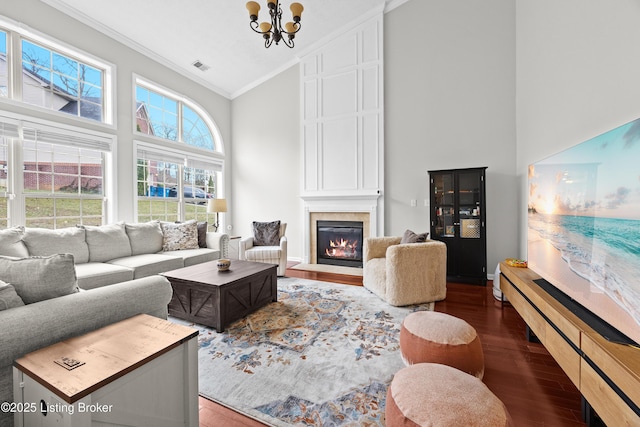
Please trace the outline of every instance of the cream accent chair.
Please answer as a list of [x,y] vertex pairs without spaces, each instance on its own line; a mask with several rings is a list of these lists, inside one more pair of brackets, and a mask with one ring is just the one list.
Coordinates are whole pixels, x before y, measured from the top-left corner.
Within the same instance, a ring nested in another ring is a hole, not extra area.
[[365,239],[363,249],[363,286],[393,306],[402,306],[443,300],[446,296],[446,244],[440,241],[428,240],[423,243],[414,243],[400,244],[401,237],[372,237]]
[[280,239],[279,246],[254,246],[254,238],[253,236],[241,239],[239,246],[239,259],[243,260],[273,264],[277,264],[277,276],[285,276],[287,260],[287,239],[285,235],[287,224],[282,222],[280,225]]

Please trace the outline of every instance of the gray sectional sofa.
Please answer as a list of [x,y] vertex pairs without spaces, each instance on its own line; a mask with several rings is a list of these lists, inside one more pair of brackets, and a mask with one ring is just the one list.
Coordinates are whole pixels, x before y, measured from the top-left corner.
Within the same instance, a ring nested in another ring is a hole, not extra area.
[[[7,236],[4,245],[0,239],[0,256],[26,257],[31,256],[48,256],[60,253],[68,253],[74,256],[78,286],[82,289],[91,289],[125,281],[140,278],[199,263],[228,257],[228,234],[207,232],[204,226],[191,221],[179,224],[155,221],[144,223],[121,223],[99,226],[81,226],[64,228],[56,230],[18,227],[3,231]],[[193,244],[193,235],[188,239],[183,238],[188,232],[192,232],[196,225],[196,236],[197,244]]]
[[[228,235],[220,233],[208,233],[200,227],[198,247],[193,244],[193,227],[192,223],[176,224],[153,221],[148,223],[133,224],[121,223],[95,227],[72,227],[56,230],[17,227],[0,232],[0,403],[13,401],[12,378],[12,366],[14,360],[28,353],[68,338],[80,335],[143,312],[163,319],[167,317],[167,306],[173,296],[169,281],[158,273],[228,256]],[[0,412],[0,427],[13,426],[13,414]]]

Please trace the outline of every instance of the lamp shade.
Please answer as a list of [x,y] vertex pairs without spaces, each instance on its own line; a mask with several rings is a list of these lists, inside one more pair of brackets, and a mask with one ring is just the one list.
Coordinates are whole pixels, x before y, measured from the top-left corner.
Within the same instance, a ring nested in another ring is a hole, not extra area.
[[227,212],[227,206],[226,199],[209,199],[207,205],[207,213]]
[[254,15],[256,18],[254,19],[257,19],[258,13],[260,9],[260,5],[256,2],[254,1],[250,1],[246,3],[246,7],[249,12],[250,18],[251,16],[253,20]]
[[287,22],[285,25],[285,31],[288,33],[294,33],[296,32],[296,28],[294,23],[292,22]]
[[290,5],[290,9],[293,15],[294,19],[295,20],[297,19],[294,18],[299,18],[296,20],[299,21],[302,13],[304,9],[302,4],[295,2]]
[[267,33],[271,30],[272,26],[270,23],[266,22],[262,22],[259,26],[261,32],[263,33]]

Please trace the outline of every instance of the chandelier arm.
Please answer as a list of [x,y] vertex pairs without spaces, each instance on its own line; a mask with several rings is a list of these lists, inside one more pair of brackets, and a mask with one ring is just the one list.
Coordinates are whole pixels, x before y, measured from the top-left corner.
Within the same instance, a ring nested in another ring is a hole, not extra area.
[[295,23],[293,24],[297,26],[295,31],[291,32],[287,32],[286,30],[282,30],[282,33],[285,34],[291,35],[295,34],[301,29],[301,25],[300,22]]
[[255,32],[259,34],[266,34],[259,30],[259,23],[256,21],[250,21],[250,28]]
[[292,38],[284,37],[283,37],[281,41],[283,41],[286,46],[290,48],[293,48],[295,44],[294,45],[294,41]]

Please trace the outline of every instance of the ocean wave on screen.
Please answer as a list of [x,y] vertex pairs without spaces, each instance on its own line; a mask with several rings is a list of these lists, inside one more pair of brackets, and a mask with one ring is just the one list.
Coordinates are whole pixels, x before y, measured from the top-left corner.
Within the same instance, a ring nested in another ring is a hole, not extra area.
[[640,275],[640,248],[637,221],[631,223],[627,220],[623,220],[583,218],[571,218],[563,223],[564,218],[560,216],[537,216],[529,219],[529,227],[560,252],[562,258],[573,272],[586,280],[608,296],[626,311],[640,324],[640,284],[637,279]]

